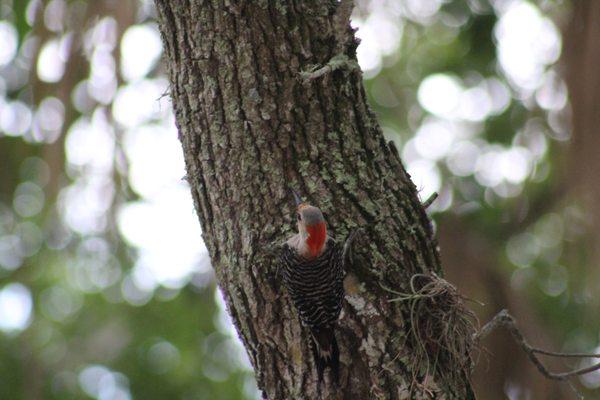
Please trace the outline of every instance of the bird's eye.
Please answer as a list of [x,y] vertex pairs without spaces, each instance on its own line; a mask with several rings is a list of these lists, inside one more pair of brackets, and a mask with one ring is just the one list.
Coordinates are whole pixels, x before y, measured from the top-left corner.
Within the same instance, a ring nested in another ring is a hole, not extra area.
[[299,213],[297,213],[297,218],[300,222],[301,218],[301,214]]

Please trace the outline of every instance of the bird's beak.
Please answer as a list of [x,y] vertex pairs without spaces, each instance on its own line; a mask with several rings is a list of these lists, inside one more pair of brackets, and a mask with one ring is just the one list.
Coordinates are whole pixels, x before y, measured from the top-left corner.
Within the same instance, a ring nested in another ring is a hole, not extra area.
[[297,206],[298,206],[303,203],[303,202],[300,196],[299,195],[294,189],[290,189],[294,197],[294,198],[296,205]]

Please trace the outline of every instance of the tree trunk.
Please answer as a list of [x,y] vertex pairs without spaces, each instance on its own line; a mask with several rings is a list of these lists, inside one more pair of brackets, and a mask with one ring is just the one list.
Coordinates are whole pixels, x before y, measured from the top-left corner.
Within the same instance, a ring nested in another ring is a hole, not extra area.
[[598,152],[600,145],[600,133],[597,129],[600,125],[600,75],[597,70],[600,60],[600,47],[597,43],[600,39],[600,2],[587,0],[572,1],[572,13],[564,34],[563,61],[565,68],[565,79],[568,86],[571,108],[572,141],[569,149],[570,159],[565,172],[565,179],[571,192],[581,207],[584,215],[580,220],[587,236],[585,250],[576,249],[571,265],[583,264],[590,266],[577,272],[585,276],[585,298],[591,312],[587,317],[591,323],[597,320],[597,312],[600,307],[600,300],[597,295],[600,288],[600,275],[597,267],[600,262],[600,159]]
[[[361,73],[356,66],[354,38],[341,47],[336,1],[245,1],[156,0],[171,85],[171,94],[194,202],[215,272],[230,313],[256,372],[258,385],[267,399],[306,399],[327,398],[360,399],[412,399],[423,398],[466,399],[472,396],[464,364],[426,342],[427,357],[416,357],[418,342],[412,335],[418,327],[411,327],[408,303],[387,301],[397,296],[382,287],[405,292],[413,274],[440,273],[440,261],[430,222],[395,149],[386,143],[376,119],[366,103]],[[321,385],[321,397],[307,337],[277,273],[277,260],[270,247],[284,241],[294,230],[293,202],[287,190],[292,187],[323,210],[333,237],[342,241],[352,228],[362,227],[355,262],[345,281],[346,298],[337,333],[340,350],[341,372],[339,387]],[[299,73],[327,64],[341,49],[351,62],[305,83]],[[342,36],[353,34],[346,19]]]
[[[540,348],[550,349],[561,348],[554,331],[549,327],[528,301],[525,291],[512,289],[509,274],[501,263],[498,256],[498,243],[506,243],[508,237],[516,231],[517,227],[508,230],[500,229],[493,241],[488,237],[477,230],[462,217],[448,213],[438,219],[438,233],[440,246],[443,250],[445,275],[448,281],[454,282],[461,293],[470,298],[482,303],[483,307],[475,306],[480,321],[485,322],[491,320],[501,309],[508,309],[518,322],[520,331]],[[507,393],[511,393],[510,398],[525,399],[564,400],[576,398],[570,387],[562,382],[550,380],[539,373],[525,352],[520,351],[517,344],[508,331],[500,330],[485,339],[482,345],[491,351],[482,357],[472,376],[472,385],[480,398],[487,400],[505,400],[509,397]],[[546,358],[544,362],[549,369],[557,371],[565,368],[560,359]]]

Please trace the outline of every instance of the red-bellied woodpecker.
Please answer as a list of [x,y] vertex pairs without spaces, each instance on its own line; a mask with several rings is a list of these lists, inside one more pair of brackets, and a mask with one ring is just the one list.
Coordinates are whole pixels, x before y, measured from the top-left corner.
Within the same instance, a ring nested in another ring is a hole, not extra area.
[[[330,366],[336,383],[339,375],[339,351],[334,330],[341,311],[344,294],[343,283],[348,246],[341,247],[328,235],[325,220],[320,209],[302,201],[296,192],[293,192],[297,208],[296,212],[298,232],[283,245],[281,256],[281,268],[283,272],[283,281],[298,312],[301,322],[308,327],[312,341],[311,345],[317,369],[319,381],[322,381],[325,368]],[[345,242],[349,244],[353,235]]]

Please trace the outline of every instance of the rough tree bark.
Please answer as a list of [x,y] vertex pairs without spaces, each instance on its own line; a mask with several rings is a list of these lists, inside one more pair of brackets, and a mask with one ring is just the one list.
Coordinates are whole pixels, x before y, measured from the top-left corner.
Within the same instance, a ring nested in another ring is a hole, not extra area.
[[[445,364],[445,368],[434,368],[434,360],[412,357],[409,311],[405,302],[388,302],[394,295],[381,286],[403,291],[414,274],[441,273],[439,254],[430,221],[418,199],[417,192],[400,161],[397,151],[386,143],[376,119],[366,102],[361,73],[355,66],[355,42],[353,38],[341,49],[350,62],[337,64],[305,83],[300,74],[341,58],[335,1],[294,1],[156,0],[171,85],[171,94],[192,194],[216,275],[230,313],[254,367],[259,388],[268,399],[315,399],[319,397],[308,341],[276,273],[276,260],[268,248],[285,240],[294,229],[293,204],[287,188],[294,187],[312,203],[322,208],[334,237],[341,241],[351,228],[362,227],[363,231],[357,245],[358,259],[345,281],[346,297],[337,335],[341,354],[341,386],[334,390],[327,384],[321,398],[368,399],[405,399],[409,398],[466,399],[473,395],[463,365]],[[346,19],[343,34],[353,35]]]

